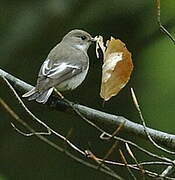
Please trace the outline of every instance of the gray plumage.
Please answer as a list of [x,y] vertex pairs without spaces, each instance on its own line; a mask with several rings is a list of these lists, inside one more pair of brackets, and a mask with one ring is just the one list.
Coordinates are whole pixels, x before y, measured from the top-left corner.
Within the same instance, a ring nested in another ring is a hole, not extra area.
[[89,59],[87,53],[87,51],[92,41],[94,41],[90,34],[84,31],[80,30],[73,30],[66,34],[63,38],[61,42],[51,50],[48,56],[42,65],[39,72],[36,87],[31,90],[23,95],[23,97],[28,97],[29,100],[35,100],[40,103],[46,103],[55,87],[59,91],[65,91],[74,89],[82,83],[85,78],[88,71],[89,65]]

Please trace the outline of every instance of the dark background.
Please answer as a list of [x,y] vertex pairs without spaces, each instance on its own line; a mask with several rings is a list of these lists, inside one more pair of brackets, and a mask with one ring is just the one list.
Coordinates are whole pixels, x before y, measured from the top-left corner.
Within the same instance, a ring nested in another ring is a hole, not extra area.
[[[75,28],[87,30],[92,36],[101,35],[107,40],[112,36],[116,37],[125,42],[128,48],[132,53],[134,69],[130,82],[117,96],[113,98],[102,107],[102,100],[99,95],[101,76],[101,60],[97,59],[95,55],[95,46],[91,46],[89,50],[90,61],[90,70],[88,76],[82,85],[71,93],[66,93],[65,96],[69,99],[82,104],[111,113],[125,116],[135,122],[139,122],[138,114],[134,107],[130,93],[130,87],[134,87],[147,123],[150,127],[170,133],[175,133],[175,123],[174,119],[175,115],[175,80],[174,76],[175,58],[175,47],[171,41],[167,36],[160,32],[156,20],[156,14],[155,1],[125,0],[91,0],[87,1],[81,0],[35,0],[11,1],[8,0],[0,2],[0,67],[6,71],[27,82],[35,85],[37,74],[41,64],[45,59],[50,50],[56,45],[67,32]],[[67,180],[71,179],[76,180],[102,179],[109,180],[112,178],[99,172],[84,166],[78,163],[44,143],[35,137],[27,138],[17,133],[10,125],[12,119],[0,106],[0,180],[43,180],[47,179],[54,180],[63,179]],[[65,135],[73,127],[73,133],[70,139],[76,144],[83,149],[91,149],[98,157],[103,157],[111,145],[110,143],[104,142],[99,139],[99,133],[78,117],[63,113],[50,110],[34,102],[26,102],[26,105],[41,119],[57,131]],[[167,0],[161,2],[162,21],[171,33],[175,35],[175,0]],[[42,128],[37,125],[27,116],[8,89],[0,80],[0,96],[7,101],[20,116],[38,130]],[[142,146],[151,149],[151,146],[143,140],[126,134],[122,134],[127,140],[128,138]],[[113,169],[126,179],[130,179],[126,168],[117,168]],[[149,160],[142,153],[135,152],[137,159],[140,161]],[[117,149],[110,158],[117,161],[122,162]],[[54,137],[49,138],[62,146],[61,141]],[[119,147],[124,151],[125,148],[119,142]],[[160,172],[160,167],[153,167]],[[25,131],[18,123],[17,126]],[[136,173],[138,178],[140,174]]]

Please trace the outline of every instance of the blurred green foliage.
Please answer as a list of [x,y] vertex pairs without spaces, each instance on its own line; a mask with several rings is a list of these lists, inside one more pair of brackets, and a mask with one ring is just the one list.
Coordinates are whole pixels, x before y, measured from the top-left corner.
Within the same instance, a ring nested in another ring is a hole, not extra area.
[[0,180],[6,180],[6,178],[4,176],[0,175]]
[[[138,115],[134,107],[130,94],[130,86],[134,87],[137,96],[144,114],[146,121],[149,126],[166,132],[175,133],[175,124],[174,120],[175,114],[175,75],[175,46],[167,36],[159,31],[156,21],[156,11],[154,1],[126,0],[91,0],[87,1],[81,0],[45,0],[31,1],[25,0],[21,1],[15,0],[11,1],[1,1],[0,12],[0,35],[1,39],[0,56],[0,67],[5,70],[26,81],[34,85],[36,80],[37,74],[41,64],[51,49],[61,40],[62,36],[72,29],[77,28],[86,30],[94,36],[100,34],[107,40],[111,36],[117,37],[124,41],[133,55],[134,68],[134,72],[128,85],[120,92],[118,96],[106,103],[104,108],[101,107],[102,101],[99,96],[101,69],[102,62],[95,57],[94,47],[91,47],[89,52],[91,63],[90,70],[87,78],[83,85],[71,93],[67,93],[66,97],[74,101],[115,114],[119,114],[139,123]],[[0,109],[0,171],[7,180],[39,180],[48,179],[52,180],[61,179],[85,180],[94,179],[113,179],[109,177],[86,167],[76,162],[48,146],[34,137],[30,138],[23,137],[14,131],[10,125],[11,117]],[[74,132],[71,138],[74,142],[84,149],[89,148],[102,158],[111,145],[100,141],[97,132],[79,118],[50,110],[33,102],[26,103],[36,115],[60,133],[66,135],[69,129],[73,127]],[[162,22],[169,31],[175,35],[175,0],[167,0],[161,2],[161,15]],[[38,129],[41,129],[26,116],[8,89],[0,82],[0,94],[13,108],[20,115]],[[126,168],[115,168],[116,172],[128,179]],[[150,146],[144,141],[135,137],[130,137],[133,141],[143,145]],[[116,151],[115,160],[121,161]],[[140,161],[146,157],[141,155],[137,157]],[[53,138],[54,142],[62,143],[58,139]],[[127,134],[123,137],[129,138]]]

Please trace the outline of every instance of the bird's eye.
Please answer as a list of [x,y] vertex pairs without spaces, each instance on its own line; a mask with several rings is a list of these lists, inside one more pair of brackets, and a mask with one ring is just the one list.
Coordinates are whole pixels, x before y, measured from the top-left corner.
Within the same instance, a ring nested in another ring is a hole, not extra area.
[[84,40],[88,37],[85,36],[81,36],[81,39]]

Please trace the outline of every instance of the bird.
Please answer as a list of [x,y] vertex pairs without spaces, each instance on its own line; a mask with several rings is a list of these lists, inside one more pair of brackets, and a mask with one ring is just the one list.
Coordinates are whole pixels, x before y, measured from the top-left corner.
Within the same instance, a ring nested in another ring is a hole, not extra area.
[[[84,80],[88,72],[89,66],[89,58],[87,52],[89,47],[95,40],[89,33],[83,30],[75,29],[69,32],[62,38],[61,42],[56,45],[50,52],[45,60],[41,66],[38,75],[36,86],[28,92],[22,95],[29,100],[36,100],[37,102],[45,104],[48,100],[53,91],[59,92],[72,90],[78,87]],[[61,97],[64,98],[61,93],[60,94]]]

